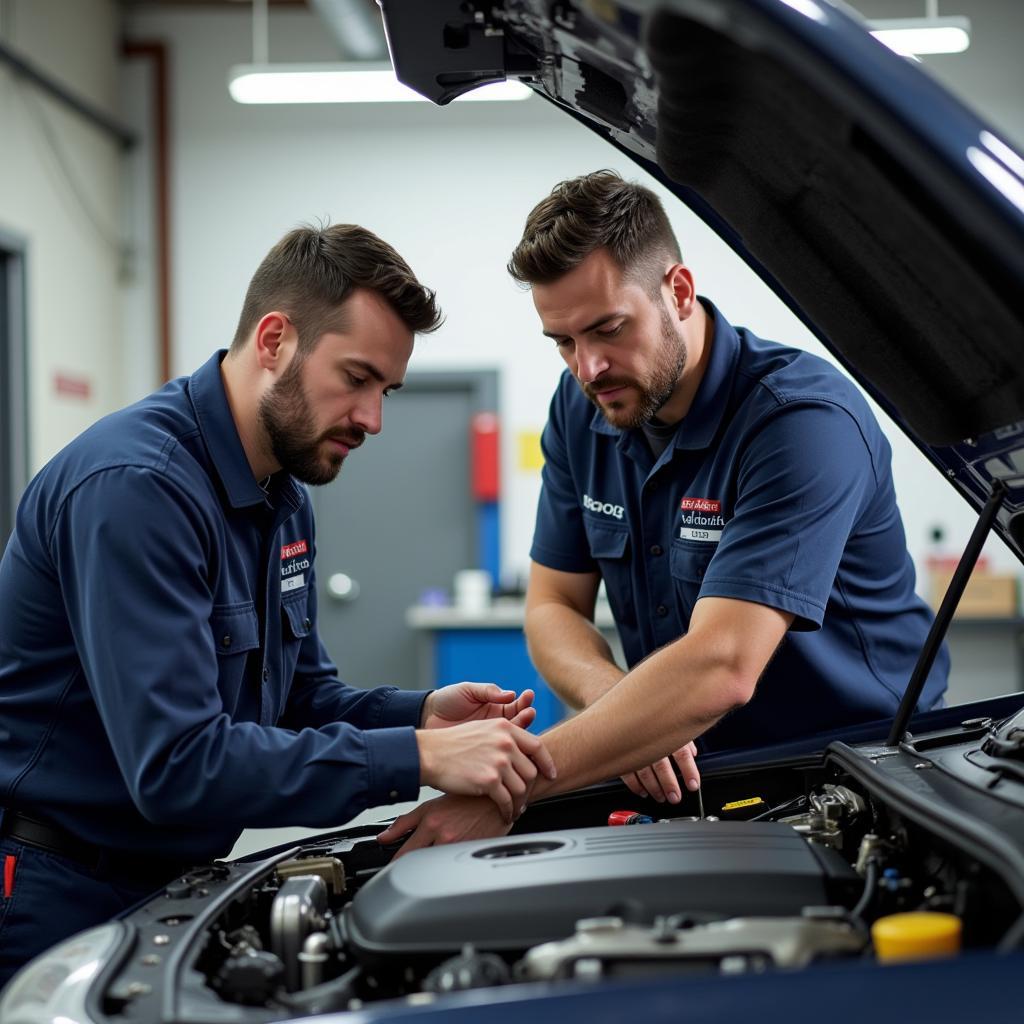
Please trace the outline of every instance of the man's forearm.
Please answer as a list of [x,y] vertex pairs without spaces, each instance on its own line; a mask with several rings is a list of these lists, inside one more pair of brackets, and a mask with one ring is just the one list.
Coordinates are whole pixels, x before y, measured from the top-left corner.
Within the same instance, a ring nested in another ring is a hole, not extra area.
[[608,642],[590,621],[574,609],[555,603],[546,603],[528,611],[525,622],[525,630],[531,658],[539,673],[557,695],[574,710],[587,707],[600,698],[624,676],[623,670],[616,665]]
[[[737,600],[710,598],[697,603],[687,634],[651,655],[578,715],[545,732],[542,738],[558,772],[555,781],[536,777],[528,801],[608,779],[647,766],[676,751],[707,730],[725,714],[751,700],[757,680],[793,622],[792,613]],[[428,811],[419,809],[397,820],[386,841],[414,828],[416,846],[501,834],[508,829],[491,802],[479,797],[463,803],[444,796]]]
[[554,783],[538,778],[530,799],[577,788],[618,776],[660,759],[706,731],[730,710],[745,703],[752,693],[754,680],[744,678],[700,644],[688,643],[686,636],[646,659],[585,711],[544,733],[545,742],[555,761],[559,773]]

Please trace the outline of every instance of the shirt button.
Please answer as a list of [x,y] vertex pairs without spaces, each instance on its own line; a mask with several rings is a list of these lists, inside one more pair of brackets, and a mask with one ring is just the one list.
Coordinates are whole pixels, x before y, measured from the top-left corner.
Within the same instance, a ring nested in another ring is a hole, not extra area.
[[651,555],[660,556],[663,552],[662,546],[655,544],[649,548]]
[[303,620],[303,625],[306,630],[310,629],[312,625],[311,619],[307,617]]
[[226,648],[230,647],[232,642],[232,638],[230,634],[227,634],[222,637],[221,642],[222,647]]
[[660,603],[655,610],[657,615],[660,617],[665,617],[668,613],[668,608],[664,605]]
[[393,789],[388,794],[389,799],[393,800],[397,800],[399,795],[398,791]]
[[264,667],[262,677],[264,682],[268,681],[270,676],[269,669]]

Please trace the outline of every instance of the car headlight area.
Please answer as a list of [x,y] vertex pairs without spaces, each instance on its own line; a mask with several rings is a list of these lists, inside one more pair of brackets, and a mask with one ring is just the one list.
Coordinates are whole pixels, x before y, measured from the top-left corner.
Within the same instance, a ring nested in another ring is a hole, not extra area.
[[92,1019],[87,1013],[86,1000],[90,986],[102,968],[109,960],[125,935],[125,926],[116,921],[80,933],[53,947],[33,960],[14,976],[0,995],[0,1020],[7,1024],[88,1024]]

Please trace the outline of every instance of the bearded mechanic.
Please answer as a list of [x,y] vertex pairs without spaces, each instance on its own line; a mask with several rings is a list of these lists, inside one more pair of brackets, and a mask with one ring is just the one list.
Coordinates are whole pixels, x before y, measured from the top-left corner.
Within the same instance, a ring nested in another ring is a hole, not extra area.
[[98,422],[57,455],[27,487],[0,569],[0,859],[0,985],[24,962],[64,936],[107,919],[194,864],[227,854],[243,827],[337,825],[369,805],[415,798],[421,784],[493,800],[498,813],[510,818],[538,770],[553,771],[542,742],[523,730],[534,717],[529,690],[520,696],[488,684],[463,683],[426,694],[385,687],[367,691],[342,684],[317,634],[314,519],[303,484],[327,484],[367,436],[381,431],[383,396],[401,387],[416,333],[435,329],[441,320],[433,297],[392,247],[359,226],[291,231],[265,258],[251,280],[231,351],[215,353],[197,372]]
[[[544,735],[558,769],[558,781],[537,780],[532,798],[621,775],[634,793],[674,803],[682,799],[673,760],[691,791],[700,785],[694,753],[768,744],[894,714],[933,617],[914,591],[915,576],[895,498],[888,444],[860,391],[830,364],[806,352],[762,340],[745,328],[734,328],[710,301],[698,296],[663,207],[651,191],[605,170],[560,183],[532,212],[508,270],[530,287],[542,327],[568,365],[553,399],[542,442],[546,463],[533,544],[525,629],[534,663],[553,689],[582,712]],[[390,842],[414,830],[403,848],[500,833],[507,828],[482,801],[440,797],[399,818],[380,840]],[[603,578],[630,671],[622,672],[593,622],[596,594]],[[918,710],[941,705],[949,668],[945,648],[930,673]]]

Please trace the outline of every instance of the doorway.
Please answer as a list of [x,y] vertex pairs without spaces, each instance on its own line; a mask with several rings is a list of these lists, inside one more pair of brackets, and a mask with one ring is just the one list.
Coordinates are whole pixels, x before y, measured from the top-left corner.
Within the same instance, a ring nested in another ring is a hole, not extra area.
[[[406,626],[405,613],[427,590],[450,589],[454,572],[478,565],[477,512],[470,483],[470,423],[475,413],[497,410],[498,371],[478,371],[409,373],[402,389],[385,403],[383,429],[347,461],[335,483],[312,490],[317,526],[318,631],[344,682],[364,687],[386,684],[415,688],[420,665],[415,633]],[[354,584],[346,593],[332,593],[328,583],[334,574],[345,574]]]

